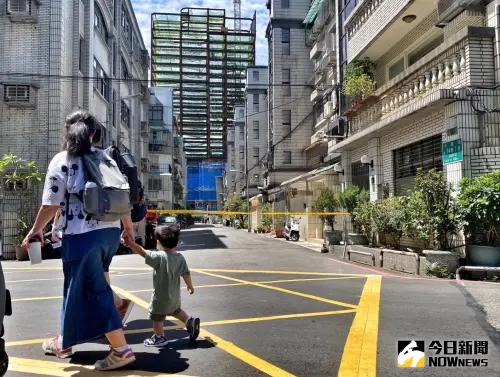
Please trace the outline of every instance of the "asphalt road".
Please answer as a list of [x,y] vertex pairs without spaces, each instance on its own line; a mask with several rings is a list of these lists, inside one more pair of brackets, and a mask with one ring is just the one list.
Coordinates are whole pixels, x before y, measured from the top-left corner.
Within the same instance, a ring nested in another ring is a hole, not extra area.
[[[145,348],[142,341],[151,335],[150,323],[147,319],[147,307],[152,286],[152,272],[139,256],[131,255],[115,257],[111,268],[112,283],[117,292],[134,300],[135,304],[127,326],[127,338],[136,353],[137,361],[130,369],[120,372],[111,372],[106,375],[154,376],[173,373],[188,376],[339,376],[343,377],[440,376],[467,377],[500,376],[500,336],[487,323],[484,315],[464,289],[452,281],[424,279],[373,269],[336,260],[328,254],[320,254],[292,243],[218,226],[200,225],[183,232],[181,250],[190,265],[196,290],[192,297],[182,290],[183,307],[188,313],[202,318],[202,336],[195,346],[188,344],[186,332],[173,322],[166,322],[169,345],[162,349]],[[17,262],[3,262],[7,285],[12,294],[14,315],[6,319],[7,352],[12,360],[8,376],[86,376],[101,375],[92,371],[93,361],[106,355],[107,346],[102,342],[80,345],[71,359],[61,360],[43,354],[40,346],[43,339],[58,332],[62,287],[61,261],[52,260],[36,266]],[[436,350],[428,349],[432,341],[447,342],[449,347],[462,341],[471,345],[476,341],[488,341],[487,355],[457,355],[462,358],[485,358],[489,366],[475,367],[430,367],[428,358],[435,356]],[[397,368],[398,341],[423,340],[426,357],[425,368]]]

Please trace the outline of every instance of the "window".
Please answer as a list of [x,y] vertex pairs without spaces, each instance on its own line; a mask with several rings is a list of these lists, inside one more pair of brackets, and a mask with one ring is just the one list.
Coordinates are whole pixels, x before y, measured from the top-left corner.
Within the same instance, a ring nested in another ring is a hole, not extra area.
[[241,126],[239,128],[239,138],[240,140],[244,140],[244,128],[245,127]]
[[260,151],[258,147],[254,147],[253,150],[253,154],[254,164],[258,164],[259,162],[260,154],[259,156],[260,152]]
[[94,27],[97,32],[103,37],[106,43],[108,43],[108,32],[106,26],[104,17],[101,10],[96,2],[95,4],[94,2]]
[[258,120],[254,120],[253,123],[253,135],[255,140],[258,140],[259,138],[259,130],[260,132],[259,122]]
[[150,107],[149,114],[149,119],[152,121],[163,121],[163,106],[159,105],[153,105]]
[[363,164],[359,161],[351,164],[352,184],[368,191],[370,190],[369,183],[369,172],[370,166],[366,164]]
[[79,60],[78,65],[79,63],[79,71],[82,72],[83,72],[84,60],[84,40],[81,36],[79,42]]
[[440,37],[434,39],[420,47],[415,50],[408,55],[408,66],[410,66],[415,63],[426,55],[440,45],[443,41],[443,35],[438,36]]
[[245,117],[244,113],[244,109],[239,109],[239,117],[238,115],[239,120],[241,120]]
[[149,178],[148,181],[148,190],[151,191],[161,191],[162,189],[162,182],[161,178]]
[[121,121],[126,127],[130,128],[130,109],[123,99],[121,102]]
[[281,7],[282,9],[286,9],[289,8],[290,4],[289,6],[289,0],[281,0]]
[[283,69],[282,70],[282,82],[283,96],[291,96],[291,89],[290,85],[291,71],[289,68],[285,68]]
[[291,131],[291,110],[282,110],[282,123],[284,130],[285,135],[288,136],[290,135]]
[[131,78],[125,61],[122,57],[121,61],[122,77],[122,78],[126,80],[130,79]]
[[404,71],[405,67],[405,64],[404,57],[389,67],[388,72],[389,80],[393,78]]
[[244,159],[244,146],[240,146],[239,149],[239,157],[241,160]]
[[30,103],[30,85],[4,85],[4,102]]
[[94,88],[103,96],[106,101],[109,101],[110,97],[110,81],[108,76],[97,60],[94,57]]
[[254,93],[253,96],[253,109],[255,112],[259,112],[260,111],[259,106],[259,95],[258,93]]
[[442,160],[442,138],[440,134],[436,136],[414,143],[393,151],[394,165],[394,174],[395,194],[398,195],[404,194],[409,189],[413,187],[418,168],[420,168],[426,171],[433,169],[441,171],[443,167]]
[[255,81],[259,81],[260,79],[260,72],[257,70],[253,70],[253,80]]
[[283,151],[283,164],[291,164],[292,162],[291,151]]
[[32,0],[7,0],[6,3],[6,13],[8,14],[21,13],[31,15],[33,10],[32,5]]
[[132,42],[132,33],[131,22],[129,17],[128,12],[125,7],[122,7],[122,24],[121,22],[123,36],[126,43],[129,46],[129,48]]
[[290,55],[290,29],[288,28],[283,28],[282,30],[281,28],[282,42],[282,55]]

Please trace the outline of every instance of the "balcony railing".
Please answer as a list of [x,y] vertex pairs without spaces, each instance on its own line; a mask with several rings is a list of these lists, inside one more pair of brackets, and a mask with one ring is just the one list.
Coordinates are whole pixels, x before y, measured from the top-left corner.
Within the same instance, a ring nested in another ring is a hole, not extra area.
[[323,48],[323,43],[319,42],[316,42],[311,49],[310,54],[310,58],[311,60],[316,58],[322,54]]
[[[442,99],[452,99],[454,90],[464,88],[471,85],[486,86],[494,84],[493,39],[493,32],[483,28],[468,27],[461,31],[452,41],[446,42],[377,90],[374,94],[375,99],[360,105],[358,109],[351,108],[349,115],[349,133],[350,137],[381,121],[386,125]],[[478,43],[482,43],[483,50],[481,55],[473,54]],[[477,35],[481,35],[480,38],[488,39],[490,43],[478,42]],[[491,49],[491,58],[489,52],[483,49]],[[469,38],[470,33],[475,36]]]
[[359,7],[346,23],[347,33],[349,40],[355,35],[368,20],[370,17],[379,7],[385,0],[368,0]]

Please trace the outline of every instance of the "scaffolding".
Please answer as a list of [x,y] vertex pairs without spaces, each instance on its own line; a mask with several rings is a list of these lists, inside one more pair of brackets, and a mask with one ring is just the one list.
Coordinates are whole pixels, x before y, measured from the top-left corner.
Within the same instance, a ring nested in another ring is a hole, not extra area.
[[[252,18],[241,18],[227,17],[224,9],[194,8],[183,8],[180,13],[152,13],[152,68],[151,77],[153,86],[174,86],[174,113],[178,114],[187,160],[224,160],[226,156],[226,143],[227,129],[233,118],[235,103],[243,99],[247,67],[255,64],[255,45],[256,19],[255,12]],[[237,29],[230,29],[228,25],[242,25]]]

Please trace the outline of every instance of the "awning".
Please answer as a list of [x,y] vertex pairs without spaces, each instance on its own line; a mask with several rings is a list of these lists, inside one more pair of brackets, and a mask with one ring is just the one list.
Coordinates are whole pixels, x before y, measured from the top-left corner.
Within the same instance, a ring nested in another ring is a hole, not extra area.
[[313,0],[313,1],[305,18],[303,22],[303,24],[309,24],[313,23],[324,0]]

